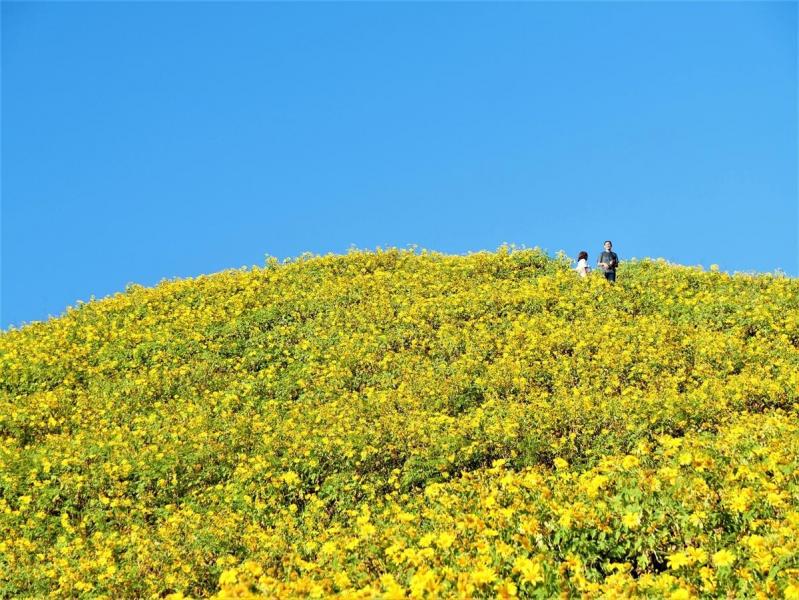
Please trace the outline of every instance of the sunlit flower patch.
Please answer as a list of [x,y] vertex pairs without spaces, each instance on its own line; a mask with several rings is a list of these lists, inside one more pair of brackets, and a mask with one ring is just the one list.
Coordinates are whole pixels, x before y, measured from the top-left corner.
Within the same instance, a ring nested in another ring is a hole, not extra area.
[[799,597],[799,419],[799,283],[778,275],[734,275],[649,261],[625,262],[613,287],[601,277],[578,278],[562,257],[507,247],[461,257],[395,249],[298,259],[140,288],[69,309],[62,317],[0,335],[0,597],[264,597],[431,598],[440,597]]

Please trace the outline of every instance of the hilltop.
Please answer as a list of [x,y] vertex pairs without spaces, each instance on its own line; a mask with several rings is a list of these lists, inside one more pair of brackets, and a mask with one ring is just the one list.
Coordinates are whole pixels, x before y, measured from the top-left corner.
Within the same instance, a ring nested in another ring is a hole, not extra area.
[[394,249],[267,262],[264,267],[163,282],[154,288],[131,286],[123,293],[70,309],[61,317],[0,334],[0,596],[173,597],[448,597],[520,597],[645,595],[676,598],[734,596],[799,597],[799,280],[771,275],[733,275],[647,260],[621,263],[616,286],[597,275],[580,280],[565,261],[536,250],[502,249],[462,256]]

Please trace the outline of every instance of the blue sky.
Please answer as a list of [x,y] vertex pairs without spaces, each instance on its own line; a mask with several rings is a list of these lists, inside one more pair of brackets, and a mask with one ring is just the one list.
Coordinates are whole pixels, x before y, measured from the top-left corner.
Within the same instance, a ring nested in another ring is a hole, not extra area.
[[792,2],[392,3],[2,3],[2,328],[59,315],[70,305],[122,291],[129,282],[152,286],[162,280],[264,263],[265,254],[282,257],[411,244],[452,254],[495,248],[505,242],[574,254],[585,248],[594,262],[604,239],[612,238],[621,258],[661,257],[684,264],[717,264],[729,271],[785,271],[795,276],[799,268],[797,188],[797,4]]

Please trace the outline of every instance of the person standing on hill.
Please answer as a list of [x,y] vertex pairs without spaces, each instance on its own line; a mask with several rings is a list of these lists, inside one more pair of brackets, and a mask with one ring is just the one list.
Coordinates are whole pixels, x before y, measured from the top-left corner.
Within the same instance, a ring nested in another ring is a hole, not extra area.
[[616,253],[612,251],[612,242],[608,240],[604,242],[604,251],[600,253],[597,263],[602,270],[607,280],[614,283],[616,279],[616,268],[618,264],[618,257]]
[[579,251],[578,258],[576,270],[578,274],[582,277],[586,277],[590,271],[590,267],[588,265],[588,255],[586,251]]

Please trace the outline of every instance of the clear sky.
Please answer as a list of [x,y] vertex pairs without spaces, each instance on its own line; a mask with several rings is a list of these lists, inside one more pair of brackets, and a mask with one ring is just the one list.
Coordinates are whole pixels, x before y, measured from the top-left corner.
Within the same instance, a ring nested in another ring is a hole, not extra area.
[[279,257],[411,244],[452,254],[496,248],[504,242],[575,254],[585,248],[593,264],[605,238],[611,238],[621,258],[663,257],[673,262],[738,271],[784,271],[796,277],[799,267],[797,181],[797,4],[793,2],[389,3],[3,3],[2,8],[2,328],[59,315],[70,305],[122,291],[129,282],[150,286],[165,278],[185,277],[263,263],[267,254]]

